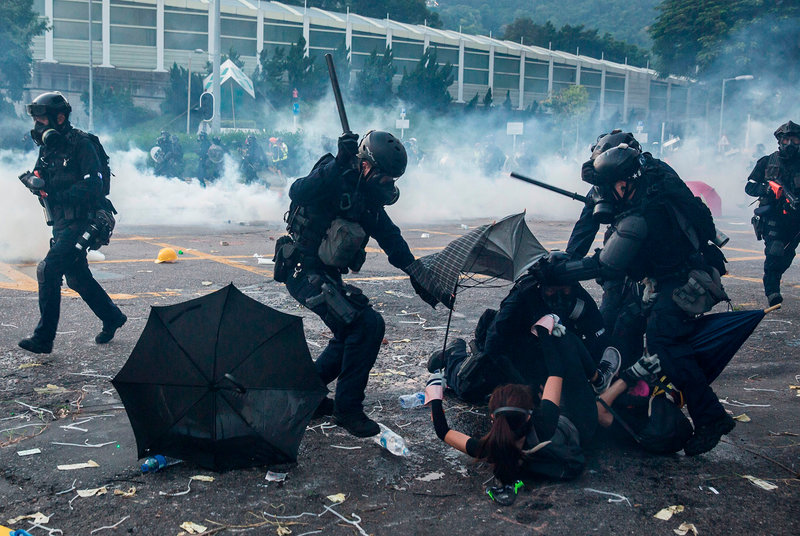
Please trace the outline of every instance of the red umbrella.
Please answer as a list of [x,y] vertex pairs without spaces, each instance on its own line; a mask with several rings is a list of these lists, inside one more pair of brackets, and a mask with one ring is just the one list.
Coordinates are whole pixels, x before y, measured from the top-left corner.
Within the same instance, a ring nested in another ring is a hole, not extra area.
[[709,208],[714,217],[720,217],[722,210],[722,203],[721,198],[714,188],[702,181],[686,181],[686,184],[695,196],[699,196]]

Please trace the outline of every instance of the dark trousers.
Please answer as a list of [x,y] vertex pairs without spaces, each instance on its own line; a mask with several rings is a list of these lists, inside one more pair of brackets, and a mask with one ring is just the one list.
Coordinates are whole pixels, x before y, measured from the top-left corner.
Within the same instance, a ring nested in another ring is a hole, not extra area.
[[[324,301],[309,308],[322,319],[334,335],[325,349],[316,359],[315,366],[322,380],[326,385],[338,378],[335,394],[335,413],[342,415],[363,411],[364,392],[368,381],[370,371],[376,360],[385,331],[384,319],[368,305],[362,308],[353,322],[345,325],[333,315]],[[319,273],[302,271],[286,280],[287,291],[301,304],[308,307],[306,301],[319,295],[321,291],[319,285],[309,281],[309,276],[320,275]],[[340,277],[328,275],[326,280],[344,294],[343,284]]]
[[55,337],[60,315],[61,291],[62,278],[66,276],[67,285],[79,294],[96,316],[102,320],[104,326],[117,324],[121,318],[122,313],[92,275],[89,269],[85,251],[79,251],[75,247],[78,237],[85,227],[78,225],[54,231],[51,246],[44,260],[39,263],[37,271],[39,307],[41,316],[33,337],[43,341],[52,341]]
[[687,313],[680,309],[672,299],[672,291],[683,283],[676,282],[658,283],[658,295],[648,317],[646,335],[649,354],[658,354],[663,373],[684,395],[689,413],[696,427],[715,421],[724,415],[725,411],[709,384],[709,381],[696,360],[693,349],[685,340],[694,328]]
[[645,320],[642,311],[641,297],[637,283],[624,279],[620,280],[605,281],[602,286],[603,290],[602,300],[599,307],[606,329],[611,335],[612,344],[619,350],[622,358],[622,369],[627,368],[642,356],[645,327]]
[[792,235],[791,231],[786,233],[786,240],[775,240],[765,236],[765,257],[763,282],[765,295],[770,296],[768,295],[780,292],[780,284],[783,273],[790,267],[800,243],[800,228],[792,230],[796,234]]

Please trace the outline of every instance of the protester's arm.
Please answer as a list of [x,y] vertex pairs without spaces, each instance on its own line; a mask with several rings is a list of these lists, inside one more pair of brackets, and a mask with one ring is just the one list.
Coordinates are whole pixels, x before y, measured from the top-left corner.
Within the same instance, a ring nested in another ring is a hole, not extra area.
[[450,429],[445,416],[442,403],[443,391],[443,380],[441,374],[436,374],[431,377],[425,389],[425,403],[431,407],[431,416],[437,437],[452,447],[473,457],[476,457],[478,448],[479,440],[457,431]]

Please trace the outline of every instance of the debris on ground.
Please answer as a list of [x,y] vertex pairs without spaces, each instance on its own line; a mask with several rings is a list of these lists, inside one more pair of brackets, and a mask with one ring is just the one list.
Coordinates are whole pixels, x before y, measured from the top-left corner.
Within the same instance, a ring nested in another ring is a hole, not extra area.
[[326,498],[332,502],[335,503],[341,503],[345,501],[346,497],[344,493],[337,493],[339,494],[329,495]]
[[674,514],[684,512],[684,505],[673,505],[662,509],[654,515],[655,518],[663,520],[669,520]]
[[691,523],[683,522],[677,529],[673,529],[673,532],[679,536],[685,536],[691,532],[694,536],[698,536],[699,533],[697,529],[694,524]]
[[89,468],[94,468],[99,467],[98,463],[92,460],[88,460],[87,462],[70,464],[58,465],[57,468],[59,470],[73,470]]
[[190,521],[186,521],[180,525],[180,528],[187,532],[189,534],[200,534],[204,533],[207,529],[207,527]]
[[16,517],[17,518],[8,519],[7,522],[9,525],[13,525],[23,520],[29,519],[34,524],[45,524],[49,522],[50,517],[45,515],[40,512],[37,512],[33,514],[24,515]]
[[755,477],[751,475],[742,475],[743,478],[747,479],[756,486],[768,491],[770,491],[778,488],[778,486],[762,479]]
[[751,418],[745,413],[742,414],[737,416],[732,417],[735,420],[741,422],[751,422]]
[[84,498],[106,494],[108,490],[106,486],[101,487],[88,489],[79,490],[75,490],[79,497]]

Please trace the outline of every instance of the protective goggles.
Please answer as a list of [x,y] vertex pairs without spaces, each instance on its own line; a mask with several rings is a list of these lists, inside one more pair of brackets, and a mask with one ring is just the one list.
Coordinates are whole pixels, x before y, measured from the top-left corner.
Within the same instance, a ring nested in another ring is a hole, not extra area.
[[34,117],[39,117],[47,115],[47,106],[40,104],[26,104],[26,110],[29,116]]
[[518,492],[524,487],[524,483],[520,480],[519,480],[512,484],[501,486],[494,486],[486,488],[486,493],[490,498],[492,500],[503,506],[510,506],[515,502]]

